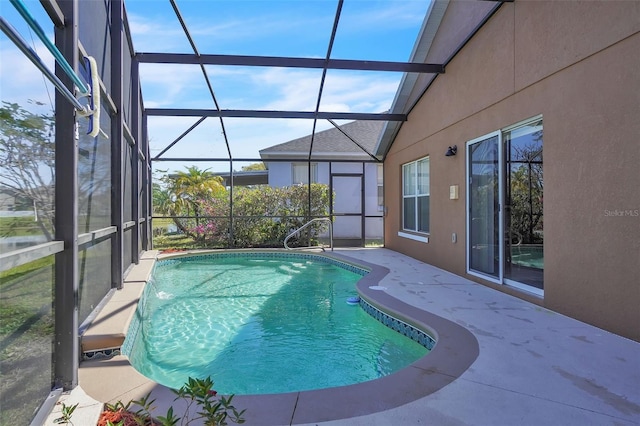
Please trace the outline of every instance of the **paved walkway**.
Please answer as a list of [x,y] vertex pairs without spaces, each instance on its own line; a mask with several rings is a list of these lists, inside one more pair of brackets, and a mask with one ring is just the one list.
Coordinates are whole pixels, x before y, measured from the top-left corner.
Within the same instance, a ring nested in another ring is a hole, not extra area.
[[[388,411],[351,419],[324,423],[328,425],[435,425],[439,426],[478,425],[504,426],[523,425],[640,425],[640,344],[497,291],[387,249],[358,249],[338,251],[348,256],[384,266],[392,271],[381,283],[389,294],[405,302],[462,325],[476,335],[480,348],[479,356],[467,371],[446,387],[422,399]],[[384,389],[380,389],[380,397],[384,399]]]
[[[479,345],[479,355],[465,372],[446,386],[424,397],[396,408],[363,416],[327,422],[321,425],[433,425],[438,426],[479,425],[496,426],[533,425],[640,425],[640,344],[494,290],[390,250],[377,249],[336,249],[336,253],[384,266],[390,270],[380,283],[388,294],[406,303],[463,326],[475,336]],[[102,401],[109,401],[114,397],[100,394],[114,390],[104,383],[96,383],[95,373],[102,369],[98,364],[82,363],[80,374],[80,386],[92,397]],[[122,366],[127,381],[136,381],[123,357],[116,357],[105,370],[112,376]],[[271,423],[247,416],[247,425],[267,425]],[[376,398],[393,398],[382,385]],[[250,413],[252,407],[243,405],[239,396],[236,405]]]

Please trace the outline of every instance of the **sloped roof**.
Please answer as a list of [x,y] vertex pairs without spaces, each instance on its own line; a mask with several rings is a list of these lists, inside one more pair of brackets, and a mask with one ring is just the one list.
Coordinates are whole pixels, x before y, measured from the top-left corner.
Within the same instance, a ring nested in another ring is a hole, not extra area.
[[[360,160],[372,160],[372,153],[376,146],[384,126],[384,121],[373,121],[357,120],[329,129],[315,133],[311,158],[315,160],[342,158],[351,158]],[[293,159],[304,160],[308,159],[312,136],[308,135],[303,137],[269,147],[259,151],[261,158],[265,160],[272,159]]]
[[[446,67],[462,48],[502,5],[504,1],[475,1],[433,0],[428,11],[410,58],[410,63],[437,63],[442,64]],[[404,74],[390,110],[390,114],[404,114],[408,116],[421,98],[425,96],[432,82],[438,77],[439,73],[414,73],[408,72]],[[377,146],[372,152],[379,158],[384,158],[389,150],[402,126],[403,121],[386,121]]]

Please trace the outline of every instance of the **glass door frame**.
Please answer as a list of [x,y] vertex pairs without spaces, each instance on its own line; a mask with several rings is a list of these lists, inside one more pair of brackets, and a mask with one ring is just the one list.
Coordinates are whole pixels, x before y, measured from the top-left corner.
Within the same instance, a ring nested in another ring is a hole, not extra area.
[[[538,120],[542,119],[542,115],[539,116],[533,117],[505,128],[484,135],[466,142],[465,157],[466,207],[466,248],[465,252],[466,260],[466,273],[499,285],[507,285],[532,294],[543,297],[544,290],[522,283],[504,278],[505,262],[505,184],[505,174],[504,143],[503,136],[504,132],[510,131]],[[499,259],[498,264],[498,272],[497,277],[471,268],[471,193],[470,188],[471,180],[471,148],[473,145],[497,136],[498,164],[498,233],[499,237],[498,246]]]
[[[504,226],[503,214],[504,186],[502,177],[504,172],[502,142],[502,131],[498,130],[466,142],[465,170],[466,178],[466,245],[466,272],[471,275],[476,276],[496,284],[503,284],[504,260]],[[497,277],[472,269],[470,264],[471,260],[471,193],[470,189],[471,179],[470,171],[471,149],[473,145],[495,137],[497,137],[498,167],[498,213],[499,217],[498,224],[498,250],[499,256]]]
[[[503,156],[501,162],[502,171],[501,178],[501,185],[506,185],[506,162],[504,158],[505,148],[502,135],[507,132],[511,132],[519,128],[527,126],[543,119],[543,115],[539,115],[527,119],[500,130],[501,136],[501,153]],[[515,288],[543,297],[544,295],[544,289],[540,289],[533,286],[501,276],[503,283]],[[505,250],[503,237],[501,254],[502,264],[502,275],[504,275]],[[501,204],[503,207],[506,203],[505,199],[506,195],[506,191],[501,191]],[[500,220],[503,227],[505,222],[505,212],[502,208]]]

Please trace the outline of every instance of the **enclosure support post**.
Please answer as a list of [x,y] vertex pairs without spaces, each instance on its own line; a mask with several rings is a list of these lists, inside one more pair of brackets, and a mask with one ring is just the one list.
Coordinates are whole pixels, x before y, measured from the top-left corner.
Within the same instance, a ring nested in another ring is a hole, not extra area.
[[[78,155],[78,142],[76,135],[75,108],[67,99],[57,94],[55,100],[55,240],[64,242],[64,250],[56,254],[55,269],[54,309],[55,321],[54,368],[54,385],[70,391],[77,386],[80,351],[78,331],[79,299],[78,250],[78,181],[77,177]],[[77,71],[78,57],[78,0],[60,1],[60,6],[65,18],[65,27],[55,27],[55,39],[56,45],[69,64]],[[55,73],[69,90],[73,92],[73,82],[56,62]]]
[[233,160],[230,156],[229,165],[229,173],[230,178],[229,183],[230,183],[229,188],[230,188],[229,193],[229,244],[228,242],[230,248],[234,248],[234,226],[235,228],[234,219],[234,210],[233,206],[234,192],[234,187],[233,164]]
[[112,287],[121,289],[123,281],[124,224],[123,203],[123,146],[122,78],[123,72],[122,56],[123,6],[122,0],[113,0],[110,2],[111,10],[111,97],[116,107],[115,114],[112,118],[112,129],[111,148],[112,166],[111,175],[112,225],[116,226],[117,231],[111,238],[111,273]]
[[146,233],[146,239],[143,243],[143,248],[150,251],[153,247],[153,226],[152,222],[153,210],[153,176],[152,161],[149,146],[147,132],[147,122],[148,118],[142,107],[141,101],[140,106],[142,112],[141,117],[141,139],[143,142],[145,156],[144,167],[144,175],[146,178],[146,183],[143,183],[144,187],[146,190],[145,196],[146,200],[146,216],[147,220]]
[[131,230],[132,234],[131,241],[131,260],[134,264],[138,264],[140,259],[140,245],[142,229],[141,222],[141,196],[140,173],[141,169],[140,160],[140,142],[138,132],[138,107],[136,102],[137,98],[136,88],[137,70],[136,62],[132,60],[131,69],[131,75],[130,94],[132,101],[130,107],[131,109],[129,127],[133,141],[131,145],[131,185],[132,189],[131,194],[131,219],[136,223]]

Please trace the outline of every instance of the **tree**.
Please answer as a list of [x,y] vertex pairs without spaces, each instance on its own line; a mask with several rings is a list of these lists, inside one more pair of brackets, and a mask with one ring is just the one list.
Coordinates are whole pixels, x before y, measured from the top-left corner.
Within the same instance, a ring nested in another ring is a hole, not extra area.
[[[51,242],[54,228],[55,140],[54,142],[55,126],[53,115],[35,114],[17,104],[3,101],[0,110],[0,186],[12,193],[17,197],[27,201],[34,207],[36,222],[47,239]],[[44,104],[32,102],[39,106]]]
[[171,186],[172,196],[176,211],[185,212],[189,215],[191,210],[196,218],[199,216],[200,205],[206,200],[226,193],[226,189],[223,184],[223,179],[219,176],[215,176],[208,170],[202,170],[195,166],[188,166],[186,172],[179,171],[176,176],[172,178]]
[[260,163],[253,163],[247,166],[244,166],[240,169],[243,171],[259,171],[266,170],[266,165],[262,162],[258,162]]
[[508,205],[510,213],[510,229],[514,236],[514,240],[520,243],[531,244],[538,243],[539,236],[536,231],[542,231],[543,209],[543,192],[544,188],[543,175],[542,152],[541,144],[537,141],[522,147],[513,147],[511,155],[515,159],[511,160],[508,194]]
[[152,196],[153,210],[154,214],[167,215],[173,215],[172,210],[171,195],[168,190],[163,188],[160,183],[154,182],[152,185]]
[[[180,171],[173,175],[165,175],[162,180],[166,187],[166,193],[161,186],[154,188],[154,207],[157,212],[173,216],[194,216],[196,226],[200,223],[203,204],[207,204],[214,200],[227,197],[227,191],[220,176],[216,176],[207,169],[203,170],[195,166],[189,166],[186,171]],[[174,218],[172,218],[180,231],[197,239],[198,235],[190,231],[189,219]]]

